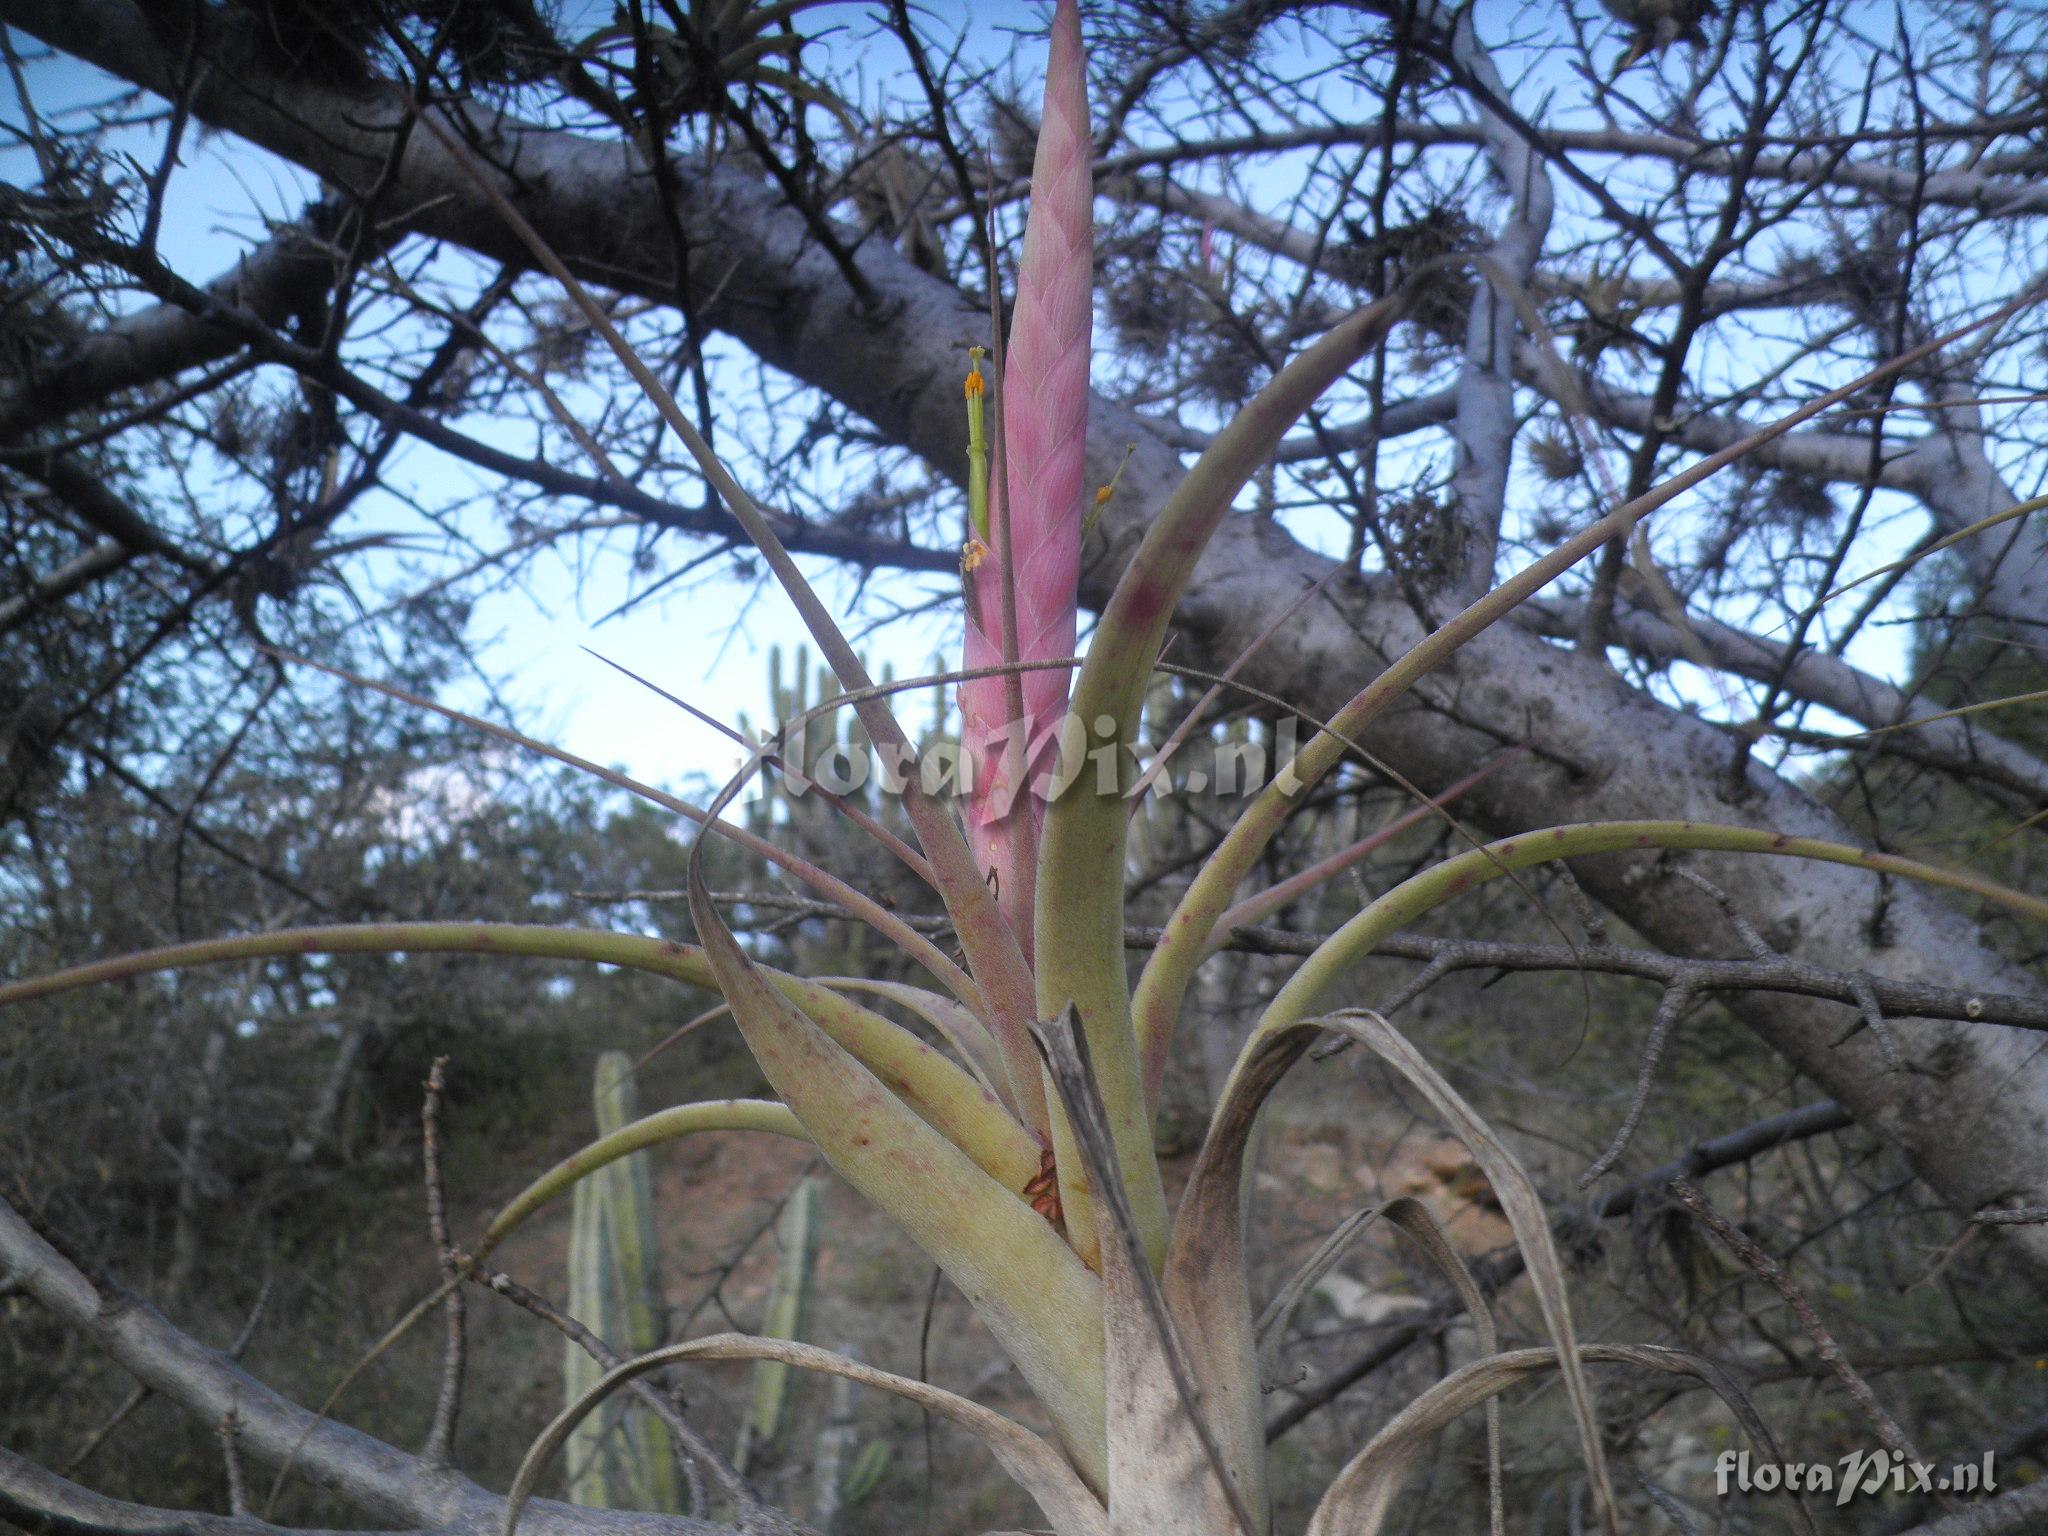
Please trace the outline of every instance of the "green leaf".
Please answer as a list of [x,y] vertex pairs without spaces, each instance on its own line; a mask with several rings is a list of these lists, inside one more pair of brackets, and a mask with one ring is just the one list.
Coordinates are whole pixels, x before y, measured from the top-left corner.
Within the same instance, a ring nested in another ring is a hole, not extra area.
[[1382,939],[1459,894],[1541,863],[1591,854],[1659,849],[1717,851],[1835,863],[1961,891],[2048,922],[2048,900],[1983,878],[1853,846],[1752,828],[1686,821],[1618,821],[1560,826],[1502,839],[1441,862],[1385,893],[1326,940],[1299,967],[1268,1008],[1260,1029],[1308,1016],[1316,1000],[1339,975],[1370,953]]
[[496,1215],[485,1231],[478,1257],[498,1246],[534,1213],[594,1173],[631,1154],[688,1135],[712,1131],[741,1130],[767,1132],[803,1140],[810,1139],[786,1105],[767,1100],[727,1099],[692,1103],[658,1111],[615,1130],[559,1162],[535,1180]]
[[692,859],[689,886],[691,912],[722,990],[759,1066],[836,1171],[902,1228],[960,1289],[1032,1386],[1082,1473],[1098,1485],[1105,1474],[1102,1294],[1099,1281],[1044,1219],[919,1117],[765,978],[730,933],[704,885],[700,861]]
[[1083,1030],[1072,1007],[1037,1033],[1051,1077],[1078,1153],[1101,1194],[1099,1217],[1107,1370],[1108,1493],[1111,1524],[1118,1533],[1186,1529],[1221,1533],[1234,1527],[1244,1536],[1264,1536],[1269,1526],[1263,1442],[1227,1448],[1216,1432],[1209,1399],[1147,1256],[1127,1199],[1116,1178],[1113,1136],[1096,1084]]
[[[404,922],[310,927],[191,943],[135,953],[0,987],[0,1005],[127,977],[232,960],[330,953],[450,952],[574,960],[621,966],[718,991],[718,977],[703,949],[679,942],[605,931],[514,924]],[[1039,1168],[1041,1146],[971,1074],[894,1023],[812,980],[768,971],[773,983],[802,1005],[833,1039],[867,1063],[920,1114],[967,1151],[987,1171],[1018,1193]]]
[[1291,362],[1225,427],[1170,497],[1126,568],[1096,630],[1075,686],[1071,715],[1092,733],[1099,718],[1113,724],[1110,740],[1124,753],[1117,795],[1097,794],[1089,771],[1047,807],[1041,853],[1035,928],[1039,1014],[1051,1018],[1071,1003],[1078,1009],[1117,1145],[1119,1166],[1150,1261],[1157,1265],[1164,1252],[1168,1221],[1133,1027],[1123,944],[1125,839],[1130,807],[1121,792],[1134,782],[1129,753],[1135,747],[1143,698],[1172,613],[1209,537],[1237,495],[1300,414],[1383,335],[1407,301],[1399,294],[1353,314]]
[[928,1022],[955,1050],[984,1086],[1000,1095],[1006,1086],[1007,1075],[997,1043],[979,1019],[965,1006],[946,996],[910,984],[863,977],[820,977],[820,984],[840,992],[866,992],[897,1003]]

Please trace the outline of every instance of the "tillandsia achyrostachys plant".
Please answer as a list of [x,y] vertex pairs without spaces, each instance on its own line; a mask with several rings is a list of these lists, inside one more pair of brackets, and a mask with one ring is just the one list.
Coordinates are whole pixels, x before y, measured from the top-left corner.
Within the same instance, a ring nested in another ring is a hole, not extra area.
[[[1619,1525],[1583,1365],[1602,1360],[1718,1381],[1709,1367],[1675,1350],[1580,1343],[1541,1202],[1514,1155],[1426,1061],[1376,1015],[1318,1012],[1341,976],[1391,934],[1465,891],[1547,861],[1637,848],[1698,849],[1825,860],[1944,885],[2047,919],[2048,901],[1900,858],[1757,830],[1654,821],[1558,827],[1471,849],[1384,892],[1299,966],[1251,1032],[1177,1208],[1169,1210],[1152,1137],[1153,1106],[1191,979],[1272,837],[1394,698],[1515,605],[1688,489],[1768,440],[1955,339],[1936,337],[1608,513],[1446,622],[1362,689],[1247,809],[1193,879],[1134,987],[1126,971],[1124,864],[1140,712],[1172,614],[1211,533],[1292,423],[1405,313],[1414,281],[1348,317],[1286,365],[1213,441],[1158,513],[1109,601],[1067,698],[1076,619],[1075,573],[1085,513],[1079,440],[1087,406],[1089,143],[1079,9],[1058,4],[1016,317],[999,382],[969,364],[968,665],[961,692],[971,754],[991,763],[963,826],[923,778],[888,703],[757,507],[613,325],[431,109],[419,120],[617,351],[785,586],[876,750],[908,764],[903,802],[915,849],[872,820],[860,823],[940,898],[961,946],[957,960],[857,887],[720,818],[745,773],[705,811],[557,752],[777,862],[923,964],[938,988],[774,972],[738,943],[705,885],[698,837],[688,889],[699,946],[587,929],[397,922],[274,932],[131,955],[1,989],[3,1002],[120,976],[238,958],[323,952],[433,951],[570,958],[641,970],[719,992],[778,1098],[677,1105],[621,1127],[542,1176],[496,1218],[461,1267],[469,1271],[535,1210],[621,1156],[687,1133],[749,1129],[807,1139],[851,1186],[899,1224],[959,1288],[1018,1367],[1056,1431],[1050,1441],[970,1400],[795,1341],[721,1334],[656,1349],[610,1373],[548,1427],[527,1458],[506,1508],[509,1530],[550,1457],[596,1403],[636,1375],[691,1360],[770,1360],[840,1375],[905,1397],[981,1436],[1063,1536],[1170,1531],[1262,1535],[1269,1526],[1258,1348],[1242,1232],[1247,1156],[1262,1103],[1315,1037],[1332,1033],[1368,1048],[1431,1102],[1489,1179],[1525,1260],[1550,1347],[1489,1354],[1425,1392],[1382,1429],[1335,1478],[1307,1527],[1316,1536],[1379,1531],[1407,1470],[1445,1423],[1539,1371],[1561,1376],[1602,1527]],[[1479,1289],[1427,1219],[1399,1204],[1387,1211],[1443,1268],[1492,1342]],[[925,1020],[951,1050],[940,1050],[859,1000],[878,996]],[[1073,785],[1041,805],[1029,786],[1050,758]],[[989,432],[987,389],[1000,382],[999,432]],[[2001,322],[2032,294],[1972,325]]]

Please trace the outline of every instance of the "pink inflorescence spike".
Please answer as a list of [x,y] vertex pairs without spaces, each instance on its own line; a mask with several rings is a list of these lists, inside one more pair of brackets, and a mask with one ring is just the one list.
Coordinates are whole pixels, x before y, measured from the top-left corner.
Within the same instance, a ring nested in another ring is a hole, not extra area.
[[[1015,597],[1016,659],[1025,662],[1072,656],[1076,640],[1092,314],[1092,153],[1078,7],[1074,0],[1060,0],[1055,13],[1024,245],[1001,397],[1007,496],[992,499],[990,555],[974,574],[964,660],[969,669],[1002,664],[1005,522]],[[1028,865],[1041,808],[1033,793],[1017,793],[1019,766],[1026,782],[1048,762],[1068,696],[1069,669],[1051,668],[1022,673],[1025,753],[1004,755],[1012,737],[1008,684],[1002,675],[970,680],[960,688],[965,747],[975,772],[968,817],[970,840],[1026,950],[1030,953],[1034,872]]]

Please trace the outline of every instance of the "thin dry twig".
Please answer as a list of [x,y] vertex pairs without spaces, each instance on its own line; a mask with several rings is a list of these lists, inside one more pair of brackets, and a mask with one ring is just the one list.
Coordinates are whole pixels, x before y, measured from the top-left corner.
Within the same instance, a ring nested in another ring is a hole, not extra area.
[[1711,898],[1756,960],[1776,959],[1779,952],[1766,942],[1728,894],[1698,871],[1686,865],[1677,865],[1672,872],[1694,886]]
[[1904,1431],[1879,1400],[1781,1264],[1717,1212],[1701,1191],[1684,1177],[1671,1179],[1666,1187],[1687,1209],[1737,1255],[1752,1271],[1778,1291],[1797,1318],[1818,1353],[1866,1415],[1885,1447],[1909,1463],[1924,1461]]
[[216,1428],[222,1451],[228,1489],[230,1513],[239,1518],[249,1515],[247,1488],[238,1446],[240,1420],[235,1408],[231,1408],[222,1416]]
[[[458,1286],[449,1287],[443,1306],[446,1329],[440,1386],[429,1432],[421,1452],[423,1459],[436,1466],[452,1465],[452,1446],[460,1410],[466,1360],[464,1294]],[[445,1186],[441,1162],[439,1119],[448,1057],[435,1057],[426,1083],[422,1111],[423,1164],[428,1225],[443,1282],[454,1281],[457,1271],[446,1213]]]
[[1578,1187],[1583,1190],[1598,1180],[1615,1165],[1626,1151],[1646,1111],[1656,1072],[1676,1025],[1696,994],[1682,981],[1665,989],[1646,1040],[1637,1077],[1622,1124],[1608,1147],[1578,1178]]
[[2005,1225],[2026,1225],[2048,1223],[2048,1206],[2037,1206],[1981,1211],[1969,1218],[1973,1224],[1994,1226]]
[[[688,1423],[679,1394],[664,1392],[646,1380],[636,1380],[626,1387],[669,1429],[678,1447],[678,1463],[688,1485],[693,1509],[701,1513],[707,1508],[703,1472],[708,1472],[722,1494],[743,1511],[765,1511],[765,1507],[728,1460]],[[625,1359],[589,1328],[502,1272],[474,1271],[468,1277],[557,1330],[609,1372]]]

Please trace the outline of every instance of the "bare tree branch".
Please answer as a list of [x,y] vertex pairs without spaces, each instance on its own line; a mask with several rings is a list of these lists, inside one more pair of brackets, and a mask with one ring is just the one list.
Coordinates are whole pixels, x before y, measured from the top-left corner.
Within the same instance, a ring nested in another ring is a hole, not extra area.
[[[83,1488],[0,1446],[0,1514],[34,1536],[288,1536],[368,1536],[367,1532],[297,1532],[244,1515],[229,1516],[151,1507],[109,1498]],[[431,1527],[411,1532],[389,1531],[379,1536],[426,1536]]]
[[[211,1426],[232,1412],[240,1425],[238,1441],[251,1456],[274,1468],[290,1458],[302,1473],[374,1518],[473,1536],[496,1536],[504,1502],[451,1469],[439,1467],[332,1420],[321,1420],[184,1333],[140,1299],[112,1292],[91,1280],[36,1231],[9,1205],[0,1202],[0,1285],[15,1285],[157,1393]],[[586,1510],[542,1502],[528,1507],[521,1528],[559,1536],[674,1536],[686,1532],[709,1536],[726,1528],[708,1522],[626,1512]],[[37,1484],[43,1498],[64,1491]]]

